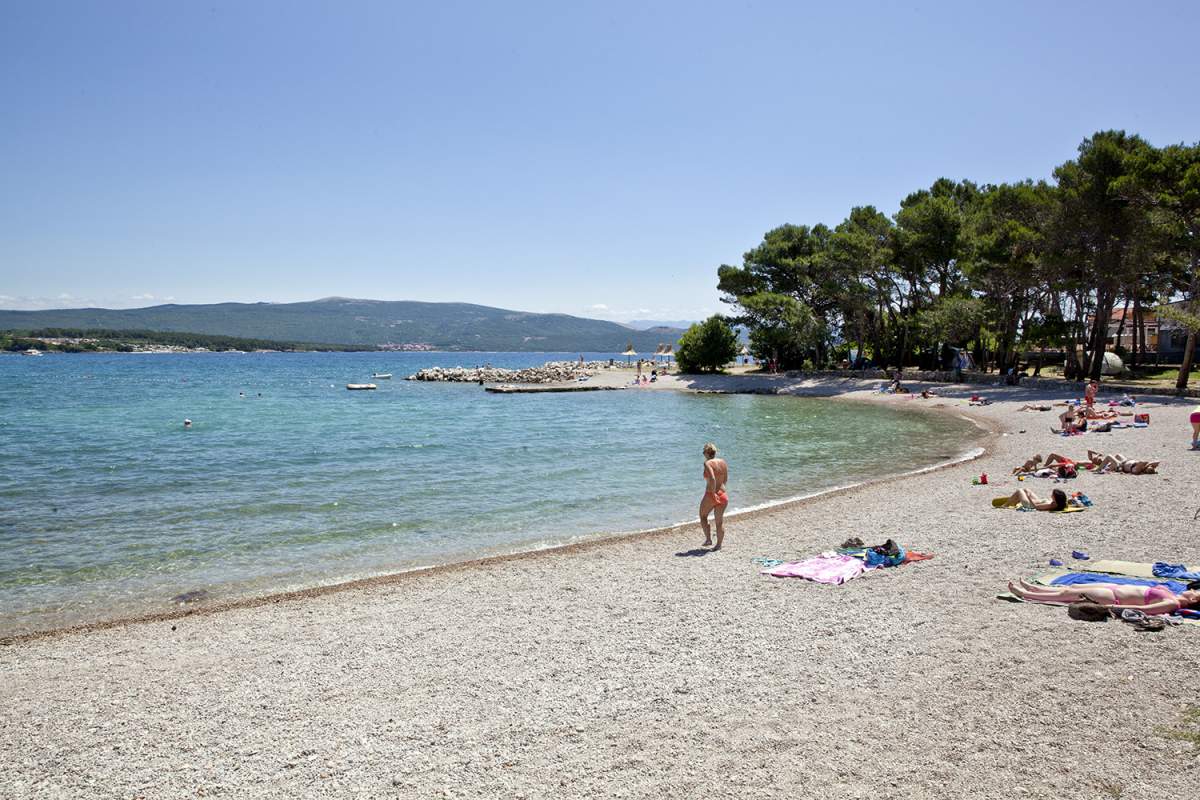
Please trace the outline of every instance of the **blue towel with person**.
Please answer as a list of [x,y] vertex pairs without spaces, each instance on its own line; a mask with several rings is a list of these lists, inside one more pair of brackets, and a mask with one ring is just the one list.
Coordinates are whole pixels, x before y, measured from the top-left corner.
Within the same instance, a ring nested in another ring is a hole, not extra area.
[[1150,586],[1159,585],[1164,586],[1177,595],[1186,590],[1186,584],[1178,581],[1162,579],[1138,578],[1107,574],[1083,572],[1071,572],[1063,575],[1058,576],[1051,580],[1051,585],[1071,585],[1093,583],[1103,583],[1127,585]]

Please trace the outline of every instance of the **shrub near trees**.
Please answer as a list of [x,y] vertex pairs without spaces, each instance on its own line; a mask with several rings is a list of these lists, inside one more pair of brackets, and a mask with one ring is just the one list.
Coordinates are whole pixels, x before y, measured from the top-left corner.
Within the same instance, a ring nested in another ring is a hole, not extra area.
[[738,341],[736,333],[727,321],[721,315],[714,315],[703,322],[692,325],[681,337],[676,347],[676,358],[680,371],[687,373],[693,373],[709,371],[718,371],[738,356]]
[[[1113,311],[1120,308],[1136,343],[1126,357],[1132,367],[1146,360],[1145,316],[1166,301],[1182,297],[1185,309],[1163,312],[1188,326],[1200,317],[1200,144],[1157,148],[1124,131],[1105,131],[1083,140],[1076,157],[1055,169],[1053,182],[1027,180],[994,186],[942,179],[906,197],[891,218],[871,206],[855,207],[837,227],[786,224],[767,232],[760,244],[745,254],[741,266],[720,265],[717,288],[740,312],[732,321],[748,325],[753,353],[761,359],[776,358],[784,368],[830,364],[854,352],[879,364],[938,367],[947,346],[966,347],[982,365],[993,359],[1002,371],[1013,365],[1023,349],[1046,348],[1068,352],[1067,376],[1099,378]],[[1196,336],[1193,330],[1178,385],[1185,387]]]

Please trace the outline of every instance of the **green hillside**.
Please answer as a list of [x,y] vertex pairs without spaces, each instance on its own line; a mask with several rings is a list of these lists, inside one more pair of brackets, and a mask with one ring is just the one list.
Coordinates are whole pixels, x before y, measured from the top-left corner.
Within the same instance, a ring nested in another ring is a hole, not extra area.
[[668,327],[636,332],[616,323],[558,314],[535,314],[470,304],[364,300],[330,298],[316,301],[284,304],[260,303],[252,304],[168,305],[122,310],[89,308],[36,311],[0,311],[0,330],[25,330],[53,328],[141,330],[185,332],[288,342],[305,342],[346,345],[427,345],[440,350],[536,351],[577,351],[610,352],[622,349],[630,341],[639,352],[652,353],[659,343],[673,343],[682,332]]

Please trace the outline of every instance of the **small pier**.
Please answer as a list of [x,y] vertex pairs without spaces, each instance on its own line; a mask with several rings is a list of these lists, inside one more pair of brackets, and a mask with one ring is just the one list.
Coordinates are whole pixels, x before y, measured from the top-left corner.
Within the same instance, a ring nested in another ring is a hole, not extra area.
[[530,384],[526,385],[489,385],[484,387],[486,392],[500,394],[525,394],[548,393],[581,392],[608,391],[623,390],[625,386],[597,385],[588,385],[584,384],[576,385],[545,385]]

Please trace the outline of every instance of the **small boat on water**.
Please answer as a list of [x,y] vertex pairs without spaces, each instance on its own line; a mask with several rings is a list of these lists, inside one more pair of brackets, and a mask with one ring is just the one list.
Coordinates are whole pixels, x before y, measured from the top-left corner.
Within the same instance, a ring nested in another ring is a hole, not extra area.
[[371,377],[374,379],[391,379],[393,374],[389,373],[373,373]]
[[354,391],[369,390],[373,390],[378,389],[376,385],[372,383],[366,384],[347,384],[345,389]]
[[23,351],[23,355],[28,356],[40,356],[44,354],[42,352],[34,348],[31,348]]

